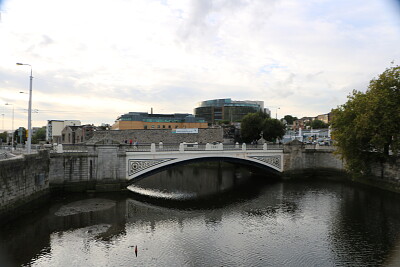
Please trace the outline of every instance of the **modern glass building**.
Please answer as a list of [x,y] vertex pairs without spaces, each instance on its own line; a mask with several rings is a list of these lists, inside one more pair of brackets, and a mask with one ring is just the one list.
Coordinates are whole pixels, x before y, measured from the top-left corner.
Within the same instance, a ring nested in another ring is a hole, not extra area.
[[194,109],[194,113],[196,116],[204,118],[208,123],[213,124],[219,121],[225,120],[230,122],[241,121],[243,117],[249,113],[254,113],[260,111],[264,111],[264,101],[253,101],[249,100],[241,101],[234,101],[229,98],[225,99],[220,99],[208,100],[199,102],[198,107]]
[[188,128],[207,128],[208,126],[207,122],[202,118],[196,117],[191,114],[182,114],[178,113],[172,114],[149,114],[146,112],[131,112],[119,116],[112,127],[113,130],[143,129],[165,129]]

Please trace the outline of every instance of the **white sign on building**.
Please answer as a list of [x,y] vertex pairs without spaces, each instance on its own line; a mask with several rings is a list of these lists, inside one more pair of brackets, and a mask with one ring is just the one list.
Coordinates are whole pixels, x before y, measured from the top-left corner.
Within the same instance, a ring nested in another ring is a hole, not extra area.
[[172,133],[183,134],[181,133],[190,134],[198,134],[198,128],[183,128],[181,129],[174,129],[173,128]]

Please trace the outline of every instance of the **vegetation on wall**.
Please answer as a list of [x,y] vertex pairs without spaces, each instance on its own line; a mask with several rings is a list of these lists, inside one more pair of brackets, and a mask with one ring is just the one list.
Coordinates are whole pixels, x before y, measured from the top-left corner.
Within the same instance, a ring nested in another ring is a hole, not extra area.
[[346,103],[333,110],[333,130],[332,135],[338,147],[338,151],[345,160],[348,168],[354,174],[359,175],[368,174],[370,163],[374,161],[385,162],[398,155],[400,143],[400,66],[392,66],[386,70],[375,79],[371,80],[368,88],[365,93],[355,90],[349,95]]

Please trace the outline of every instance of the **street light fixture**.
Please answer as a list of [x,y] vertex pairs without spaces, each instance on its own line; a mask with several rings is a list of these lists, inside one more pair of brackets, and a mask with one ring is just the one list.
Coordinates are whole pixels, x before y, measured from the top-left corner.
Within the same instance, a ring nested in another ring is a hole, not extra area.
[[33,78],[32,73],[32,66],[29,64],[19,63],[15,63],[18,65],[25,65],[30,66],[31,70],[30,77],[30,84],[29,95],[28,114],[28,130],[27,151],[28,155],[31,151],[31,141],[32,137],[31,122],[31,118],[32,100],[32,82]]
[[13,150],[14,146],[14,105],[9,103],[4,104],[7,105],[12,105],[13,109],[12,114],[12,141],[11,150]]

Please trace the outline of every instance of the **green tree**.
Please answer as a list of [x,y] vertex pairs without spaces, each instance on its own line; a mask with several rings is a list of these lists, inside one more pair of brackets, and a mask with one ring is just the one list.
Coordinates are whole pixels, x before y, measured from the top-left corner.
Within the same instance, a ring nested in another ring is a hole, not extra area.
[[14,142],[19,143],[25,143],[27,139],[26,132],[26,130],[23,126],[22,128],[22,132],[21,134],[23,135],[20,135],[19,129],[15,130],[14,135]]
[[36,131],[36,132],[32,137],[32,143],[34,144],[38,144],[40,140],[41,141],[45,141],[46,137],[46,128],[45,126],[43,127]]
[[285,131],[285,127],[279,120],[275,119],[271,119],[268,114],[261,112],[253,113],[248,114],[244,117],[241,124],[241,134],[243,142],[250,142],[255,140],[259,140],[261,138],[260,134],[263,133],[263,138],[269,141],[272,141],[283,136]]
[[244,116],[241,123],[241,135],[244,142],[251,142],[251,141],[260,139],[260,135],[263,130],[263,124],[265,119],[269,117],[268,115],[262,112],[259,112],[255,113],[250,113]]
[[369,170],[370,163],[373,161],[385,162],[391,158],[389,151],[393,151],[393,155],[398,155],[400,144],[400,110],[400,66],[394,66],[387,69],[376,79],[371,80],[368,88],[365,93],[355,90],[348,97],[348,101],[333,111],[333,130],[332,134],[334,139],[337,143],[338,151],[345,160],[348,168],[356,175],[367,174]]
[[285,115],[283,119],[288,123],[286,124],[292,125],[294,121],[298,119],[297,117],[294,117],[290,115]]
[[8,135],[7,131],[2,132],[4,133],[0,133],[0,143],[5,144],[7,141],[7,135]]
[[278,138],[282,138],[285,133],[285,127],[283,123],[276,119],[266,118],[263,123],[263,136],[265,140],[270,141],[274,141]]
[[329,125],[320,120],[317,119],[312,121],[308,124],[306,124],[312,127],[310,128],[317,129],[328,128]]

